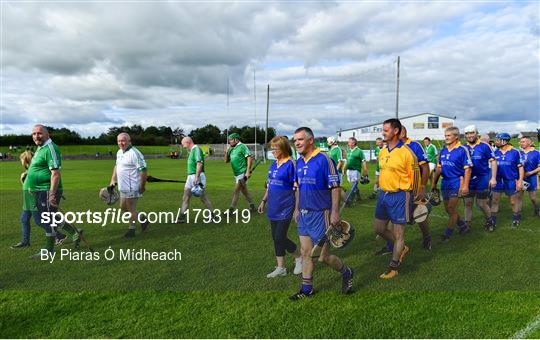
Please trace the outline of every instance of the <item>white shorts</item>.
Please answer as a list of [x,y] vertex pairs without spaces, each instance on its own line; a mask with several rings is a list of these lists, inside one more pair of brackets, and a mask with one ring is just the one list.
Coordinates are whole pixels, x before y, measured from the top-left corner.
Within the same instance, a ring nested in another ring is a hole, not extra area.
[[[190,175],[188,175],[186,181],[184,188],[185,190],[189,190],[193,188],[195,185],[195,179],[196,175],[194,174]],[[199,180],[200,183],[202,184],[203,188],[206,188],[206,178],[204,173],[200,173]]]
[[245,174],[240,174],[242,175],[235,176],[235,182],[238,183],[241,181],[243,181],[244,177],[245,179]]
[[430,172],[434,171],[436,167],[435,163],[431,163],[430,161],[429,166]]
[[359,171],[357,170],[347,170],[347,178],[350,183],[352,183],[359,180]]
[[123,191],[119,191],[120,195],[120,198],[138,198],[142,197],[142,194],[137,190],[133,190],[129,191],[121,190]]

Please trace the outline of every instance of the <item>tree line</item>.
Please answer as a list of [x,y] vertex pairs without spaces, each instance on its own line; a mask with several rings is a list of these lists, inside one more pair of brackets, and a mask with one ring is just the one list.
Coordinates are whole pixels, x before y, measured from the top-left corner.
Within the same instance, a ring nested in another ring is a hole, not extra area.
[[[216,144],[225,143],[228,135],[234,133],[238,133],[244,143],[255,143],[255,127],[251,126],[241,126],[243,127],[231,126],[226,129],[222,130],[217,126],[210,124],[203,127],[194,129],[187,134],[181,127],[172,128],[167,126],[150,126],[145,128],[137,124],[130,126],[110,127],[107,132],[101,134],[97,137],[81,137],[80,134],[67,128],[57,128],[47,126],[52,139],[59,145],[107,145],[116,144],[117,135],[122,132],[126,132],[131,136],[132,142],[136,145],[160,145],[179,144],[184,136],[191,136],[195,142],[201,144]],[[0,146],[7,146],[14,145],[25,146],[34,144],[30,134],[16,135],[11,134],[0,136]],[[257,126],[257,143],[264,144],[265,130]],[[274,128],[269,127],[268,132],[268,142],[277,134]]]

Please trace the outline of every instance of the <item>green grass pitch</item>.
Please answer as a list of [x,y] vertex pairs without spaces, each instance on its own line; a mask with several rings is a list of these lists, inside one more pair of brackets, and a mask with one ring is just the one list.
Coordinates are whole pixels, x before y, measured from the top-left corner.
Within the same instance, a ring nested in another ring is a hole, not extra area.
[[[12,250],[8,247],[20,239],[21,186],[18,180],[22,168],[18,162],[0,162],[0,204],[2,208],[0,236],[0,334],[1,338],[72,337],[304,337],[369,337],[374,338],[463,337],[496,338],[511,337],[540,316],[540,219],[533,217],[530,202],[525,201],[522,226],[517,231],[510,228],[511,213],[508,200],[504,198],[496,232],[491,235],[483,231],[481,213],[475,209],[473,232],[465,237],[457,235],[447,244],[438,243],[438,237],[445,227],[446,219],[442,206],[436,207],[430,218],[434,246],[431,252],[421,249],[421,233],[416,225],[408,228],[405,239],[411,250],[397,278],[386,282],[377,278],[387,266],[388,257],[375,257],[372,253],[383,245],[375,239],[371,226],[375,201],[366,198],[372,186],[360,186],[364,201],[343,211],[343,218],[352,222],[357,232],[356,239],[345,250],[333,252],[355,269],[355,293],[346,297],[339,293],[341,282],[338,275],[330,269],[319,265],[314,273],[315,297],[307,301],[290,302],[287,297],[298,289],[299,278],[292,275],[276,279],[265,278],[275,264],[269,225],[264,215],[252,215],[250,223],[164,225],[151,225],[148,231],[131,240],[122,239],[126,225],[84,225],[88,239],[101,255],[109,246],[113,249],[144,248],[150,251],[166,251],[177,249],[182,252],[182,261],[57,261],[50,263],[29,259],[43,244],[43,231],[32,224],[30,249]],[[103,211],[106,207],[98,198],[98,189],[108,184],[114,162],[110,160],[92,161],[64,161],[62,173],[66,199],[61,205],[64,211]],[[177,211],[181,197],[182,183],[148,183],[146,193],[139,203],[140,211]],[[207,165],[208,193],[216,208],[226,209],[230,203],[233,181],[229,165],[211,160]],[[152,159],[148,161],[149,174],[158,178],[185,179],[185,160]],[[257,201],[261,198],[268,165],[261,165],[248,184]],[[293,240],[297,240],[295,227],[292,223],[289,234]],[[526,334],[532,338],[540,337],[538,328]],[[202,208],[199,200],[192,200],[192,208]],[[292,258],[287,258],[288,269],[292,272]],[[248,208],[242,197],[238,208]],[[70,248],[72,244],[68,242],[62,248]]]

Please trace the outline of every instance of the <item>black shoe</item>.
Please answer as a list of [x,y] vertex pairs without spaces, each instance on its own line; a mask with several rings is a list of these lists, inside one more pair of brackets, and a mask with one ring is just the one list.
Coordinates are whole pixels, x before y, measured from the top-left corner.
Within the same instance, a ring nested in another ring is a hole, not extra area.
[[534,216],[540,217],[540,206],[539,208],[535,208],[534,212]]
[[143,223],[141,223],[141,231],[144,232],[146,231],[150,223],[147,221]]
[[423,243],[422,241],[423,248],[427,250],[431,250],[432,248],[432,243],[431,236],[426,236],[428,237],[423,238]]
[[382,256],[386,255],[394,253],[393,252],[393,251],[388,249],[385,245],[384,247],[374,253],[375,256]]
[[135,237],[135,229],[128,229],[128,230],[124,236],[124,238],[131,238]]
[[309,293],[305,293],[301,290],[298,292],[289,297],[290,300],[294,301],[312,297],[314,294],[313,288]]
[[450,240],[450,236],[448,236],[444,234],[442,235],[441,236],[441,242],[449,242]]
[[352,268],[348,268],[348,270],[343,274],[342,275],[342,293],[344,294],[348,294],[352,292],[353,286],[353,279],[354,273]]
[[465,225],[464,227],[460,228],[459,233],[460,235],[464,235],[470,232],[471,230],[471,228],[469,226]]
[[512,226],[510,227],[514,228],[518,228],[520,224],[520,221],[516,220],[515,220],[513,221],[512,222]]
[[67,237],[65,234],[57,233],[55,240],[55,246],[59,246],[63,244],[66,241]]
[[11,249],[18,249],[28,247],[30,246],[30,243],[26,243],[20,242],[16,244],[10,246]]
[[257,208],[256,210],[255,204],[251,203],[249,206],[250,213],[251,212],[256,212]]

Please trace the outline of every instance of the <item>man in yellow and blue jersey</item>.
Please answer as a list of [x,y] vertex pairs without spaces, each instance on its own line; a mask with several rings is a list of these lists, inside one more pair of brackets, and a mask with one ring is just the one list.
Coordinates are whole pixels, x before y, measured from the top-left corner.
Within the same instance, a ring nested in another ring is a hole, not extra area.
[[[414,170],[418,167],[415,155],[400,139],[402,127],[401,122],[397,119],[388,119],[383,124],[383,137],[388,146],[379,152],[379,165],[380,169],[379,182],[380,192],[378,196],[375,210],[374,229],[377,234],[393,244],[392,258],[386,272],[379,276],[383,279],[390,279],[396,277],[400,266],[409,248],[405,245],[404,234],[405,226],[411,219],[411,214],[413,198]],[[392,231],[386,228],[390,221],[393,225]]]

